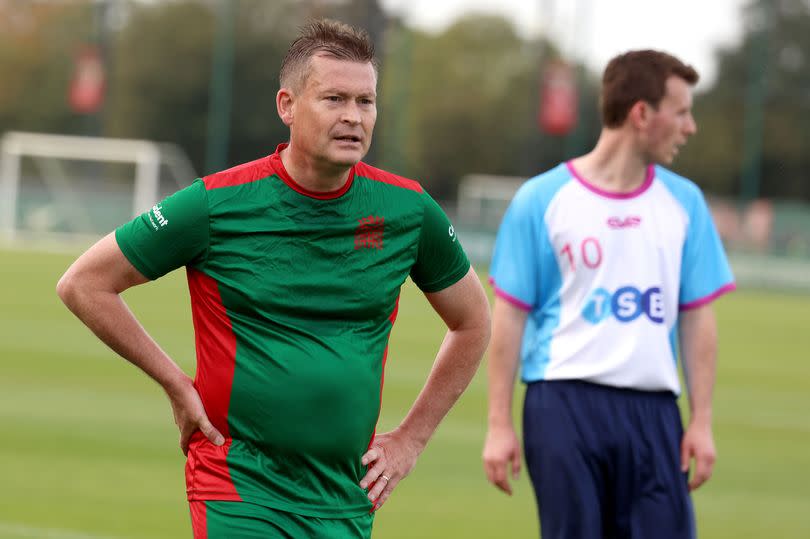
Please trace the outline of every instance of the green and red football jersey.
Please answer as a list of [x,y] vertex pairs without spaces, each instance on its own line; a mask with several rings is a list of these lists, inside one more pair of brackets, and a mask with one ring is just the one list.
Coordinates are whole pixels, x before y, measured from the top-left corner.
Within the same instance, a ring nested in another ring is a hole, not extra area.
[[359,459],[371,443],[380,409],[383,374],[389,336],[396,314],[400,287],[408,276],[425,292],[436,292],[456,283],[471,267],[446,215],[418,183],[360,163],[352,168],[348,181],[340,190],[328,193],[311,192],[296,183],[285,171],[279,155],[283,145],[272,155],[201,179],[155,205],[152,209],[116,230],[116,239],[125,256],[144,275],[152,280],[184,265],[187,269],[197,354],[196,385],[211,421],[227,439],[222,448],[209,443],[199,432],[194,436],[185,470],[189,500],[242,500],[304,515],[329,518],[354,517],[370,510],[370,503],[358,483],[366,471]]

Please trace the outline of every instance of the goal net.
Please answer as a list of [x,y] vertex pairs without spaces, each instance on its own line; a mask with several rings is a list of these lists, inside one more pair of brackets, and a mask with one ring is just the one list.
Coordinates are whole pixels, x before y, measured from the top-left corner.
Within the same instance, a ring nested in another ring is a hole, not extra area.
[[84,242],[107,233],[123,222],[141,213],[170,193],[189,184],[197,175],[184,153],[174,145],[156,143],[152,141],[10,132],[0,138],[0,234],[5,240],[16,243],[37,240],[64,242]]
[[468,255],[475,264],[484,265],[489,263],[498,227],[507,208],[518,188],[527,180],[523,177],[483,174],[471,174],[463,177],[459,183],[456,209],[457,213],[455,223]]

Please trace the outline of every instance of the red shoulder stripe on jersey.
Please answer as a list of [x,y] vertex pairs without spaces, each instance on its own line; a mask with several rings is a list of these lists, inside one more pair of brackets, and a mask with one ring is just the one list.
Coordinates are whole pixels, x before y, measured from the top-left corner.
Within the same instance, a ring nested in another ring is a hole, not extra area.
[[226,459],[231,443],[228,422],[228,416],[236,359],[236,339],[229,316],[223,304],[218,285],[215,280],[199,271],[188,268],[187,273],[191,301],[197,359],[197,372],[194,385],[198,392],[210,421],[226,439],[225,446],[215,446],[198,431],[192,436],[186,468],[187,493],[189,500],[210,499],[211,495],[221,500],[241,500],[231,479]]
[[268,156],[259,159],[238,165],[224,171],[219,172],[203,177],[204,184],[207,190],[233,186],[249,183],[271,176],[274,172],[269,162],[270,158]]
[[393,185],[421,193],[423,189],[419,182],[414,180],[405,178],[369,165],[360,161],[355,167],[356,174],[380,182]]

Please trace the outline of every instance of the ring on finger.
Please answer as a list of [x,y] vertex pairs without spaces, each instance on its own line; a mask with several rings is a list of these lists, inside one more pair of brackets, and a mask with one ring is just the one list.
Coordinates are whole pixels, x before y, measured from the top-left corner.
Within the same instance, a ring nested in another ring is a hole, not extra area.
[[379,476],[387,482],[389,482],[391,478],[384,474],[382,474]]

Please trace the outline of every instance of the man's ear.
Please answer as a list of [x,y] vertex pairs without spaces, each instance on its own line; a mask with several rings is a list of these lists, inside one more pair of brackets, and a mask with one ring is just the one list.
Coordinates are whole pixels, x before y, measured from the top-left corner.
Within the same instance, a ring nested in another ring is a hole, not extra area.
[[276,97],[277,111],[280,118],[285,125],[289,126],[292,124],[294,116],[294,109],[295,95],[288,89],[282,87],[278,92]]
[[646,101],[642,100],[638,100],[631,108],[628,114],[628,118],[630,121],[632,126],[636,128],[645,128],[650,121],[651,115],[654,111],[652,105]]

